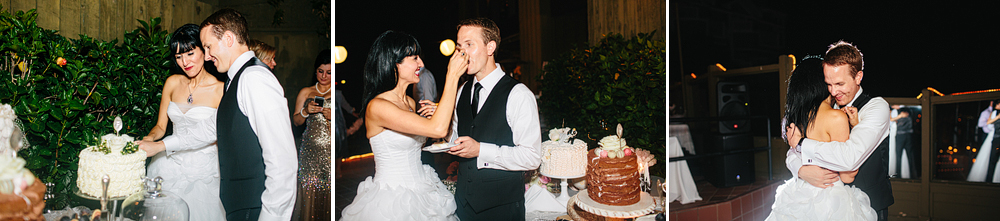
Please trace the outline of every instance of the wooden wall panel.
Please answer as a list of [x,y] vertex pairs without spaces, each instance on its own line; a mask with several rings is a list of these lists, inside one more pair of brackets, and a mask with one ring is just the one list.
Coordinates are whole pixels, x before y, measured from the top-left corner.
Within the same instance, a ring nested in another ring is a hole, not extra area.
[[590,34],[589,43],[594,44],[609,32],[620,33],[627,38],[633,36],[637,33],[646,33],[656,31],[655,37],[665,40],[666,24],[666,1],[652,0],[622,1],[614,0],[588,0],[588,25]]
[[36,21],[38,26],[47,29],[59,29],[60,14],[59,12],[60,0],[49,0],[47,1],[36,1],[36,5],[38,16]]
[[142,26],[136,19],[145,21],[157,17],[161,18],[161,27],[169,32],[184,24],[191,23],[198,24],[214,11],[214,7],[210,4],[197,0],[0,0],[0,5],[6,11],[13,13],[35,9],[38,14],[37,23],[41,28],[59,30],[62,35],[69,38],[78,38],[82,34],[101,40],[121,39],[126,32],[131,31]]
[[92,38],[103,39],[101,35],[101,24],[100,13],[102,8],[100,4],[102,0],[80,0],[84,2],[82,6],[84,15],[82,17],[82,28],[81,32],[86,35]]
[[61,35],[68,38],[78,38],[78,35],[82,33],[83,27],[83,18],[85,13],[81,3],[83,0],[60,0],[59,15],[59,30]]

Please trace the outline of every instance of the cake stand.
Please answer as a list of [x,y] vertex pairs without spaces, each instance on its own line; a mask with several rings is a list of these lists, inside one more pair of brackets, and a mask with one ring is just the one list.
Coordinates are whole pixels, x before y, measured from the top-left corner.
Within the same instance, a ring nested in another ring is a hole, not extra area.
[[596,215],[613,218],[630,218],[639,217],[651,213],[654,208],[653,200],[649,194],[645,192],[640,192],[640,199],[637,203],[629,205],[618,206],[607,205],[594,201],[586,192],[582,191],[574,196],[576,205],[581,209]]
[[[112,214],[109,216],[113,217],[117,212],[118,206],[118,202],[123,200],[127,198],[127,196],[122,196],[118,197],[109,197],[108,200],[109,203],[113,202],[113,205],[109,205],[109,210],[112,210],[110,211],[102,211],[100,212],[104,213]],[[83,193],[77,188],[74,192],[74,194],[84,199],[98,201],[102,200],[99,198],[101,197],[94,197],[87,194]],[[120,217],[119,217],[115,219],[120,219]]]
[[556,197],[556,200],[562,204],[564,206],[566,206],[570,198],[568,194],[568,179],[580,178],[581,177],[585,176],[585,174],[576,175],[570,176],[551,176],[547,174],[543,173],[541,174],[545,176],[551,178],[561,179],[561,191],[560,196]]

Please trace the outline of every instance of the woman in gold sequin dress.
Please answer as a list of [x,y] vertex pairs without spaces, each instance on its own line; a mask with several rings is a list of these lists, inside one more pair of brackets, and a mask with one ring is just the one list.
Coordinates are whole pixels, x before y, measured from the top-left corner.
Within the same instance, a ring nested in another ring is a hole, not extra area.
[[[293,120],[296,125],[306,124],[299,149],[299,160],[298,179],[299,187],[295,211],[299,214],[300,220],[331,220],[330,206],[331,200],[330,184],[331,166],[331,102],[331,67],[330,50],[323,50],[317,58],[315,65],[317,83],[312,86],[303,88],[298,95],[296,107],[300,107],[295,113]],[[322,97],[323,101],[317,101],[316,97]]]

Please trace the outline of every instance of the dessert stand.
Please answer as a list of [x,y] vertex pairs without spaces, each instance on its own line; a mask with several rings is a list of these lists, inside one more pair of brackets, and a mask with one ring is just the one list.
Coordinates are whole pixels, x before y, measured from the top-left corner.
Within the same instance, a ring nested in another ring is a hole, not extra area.
[[[104,197],[97,197],[91,196],[82,192],[79,188],[75,189],[74,194],[84,199],[90,200],[99,201],[101,205],[101,210],[102,214],[101,217],[109,217],[104,219],[115,220],[125,220],[121,217],[114,217],[114,215],[118,213],[118,205],[119,201],[125,200],[127,196],[112,197],[108,197],[105,199],[101,199]],[[108,175],[105,175],[102,180],[103,184],[103,191],[104,195],[107,195],[107,189],[110,182],[110,179]],[[108,205],[109,201],[114,203],[109,211]]]
[[[576,206],[585,211],[599,216],[622,219],[640,217],[653,212],[654,206],[651,196],[645,192],[640,192],[640,199],[637,203],[629,205],[619,206],[606,205],[593,201],[586,192],[582,191],[575,195],[572,199]],[[572,209],[572,205],[568,205],[572,216],[576,219],[580,216]]]
[[561,192],[559,196],[555,198],[559,202],[564,206],[566,206],[570,198],[569,194],[568,193],[568,180],[570,179],[579,178],[585,176],[585,174],[576,175],[572,176],[551,176],[547,174],[543,173],[541,174],[543,175],[550,178],[560,179],[562,180],[560,185],[561,187]]

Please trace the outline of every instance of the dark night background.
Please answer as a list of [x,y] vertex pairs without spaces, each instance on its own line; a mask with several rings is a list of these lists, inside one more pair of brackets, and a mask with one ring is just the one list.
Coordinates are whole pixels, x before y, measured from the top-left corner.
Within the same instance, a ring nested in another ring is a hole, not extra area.
[[[996,52],[998,36],[994,28],[997,21],[996,10],[997,3],[971,3],[956,1],[923,2],[919,1],[842,1],[838,2],[810,1],[724,1],[671,1],[668,14],[671,86],[676,86],[683,76],[706,73],[708,65],[719,63],[730,69],[777,63],[777,56],[792,53],[799,59],[808,54],[822,54],[828,45],[841,39],[855,44],[864,54],[865,67],[862,87],[870,93],[890,97],[916,97],[925,87],[932,87],[946,94],[969,91],[1000,88],[990,72],[999,57]],[[675,100],[679,96],[672,93],[671,98]]]

